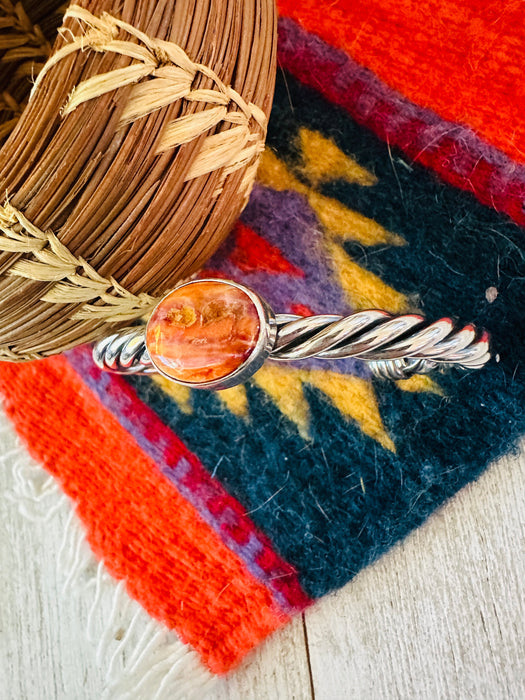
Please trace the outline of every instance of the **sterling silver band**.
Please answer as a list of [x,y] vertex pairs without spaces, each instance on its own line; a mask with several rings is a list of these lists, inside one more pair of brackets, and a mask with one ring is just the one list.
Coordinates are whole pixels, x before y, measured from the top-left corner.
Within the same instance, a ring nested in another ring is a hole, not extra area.
[[[268,323],[271,327],[271,342],[254,368],[259,368],[266,357],[278,362],[291,362],[314,357],[329,360],[355,358],[365,361],[376,376],[395,380],[453,365],[466,369],[480,369],[491,357],[489,333],[478,329],[471,324],[459,326],[449,317],[430,323],[422,316],[413,314],[395,316],[381,310],[369,310],[357,312],[345,317],[337,315],[322,315],[307,317],[283,314],[273,316],[270,309]],[[102,339],[93,348],[93,359],[100,369],[125,374],[157,372],[148,352],[144,326],[126,329]],[[235,383],[244,382],[253,371],[247,374],[236,372]],[[217,388],[234,385],[228,382]],[[222,281],[239,288],[243,286]],[[254,290],[248,290],[253,297]]]

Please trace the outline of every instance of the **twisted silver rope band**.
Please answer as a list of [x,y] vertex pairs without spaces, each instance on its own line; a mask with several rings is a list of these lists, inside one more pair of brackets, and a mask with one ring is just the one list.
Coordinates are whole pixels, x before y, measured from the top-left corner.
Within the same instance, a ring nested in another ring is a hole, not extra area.
[[[325,315],[306,317],[291,315],[276,315],[277,332],[274,346],[270,353],[270,359],[283,362],[302,360],[313,357],[332,360],[354,358],[366,361],[375,376],[391,379],[405,379],[415,374],[427,373],[438,367],[454,365],[467,369],[480,369],[490,358],[490,337],[486,331],[477,329],[471,324],[459,328],[451,318],[444,318],[430,324],[420,315],[395,316],[379,310],[366,310],[345,317],[337,315]],[[135,326],[98,341],[93,350],[94,361],[102,369],[125,374],[155,372],[145,344],[144,328]]]

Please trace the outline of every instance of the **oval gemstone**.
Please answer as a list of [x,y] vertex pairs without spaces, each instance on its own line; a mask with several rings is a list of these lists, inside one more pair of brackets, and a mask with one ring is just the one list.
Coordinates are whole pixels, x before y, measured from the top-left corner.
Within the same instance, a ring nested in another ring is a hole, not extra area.
[[161,372],[177,381],[199,384],[224,379],[241,367],[256,347],[260,331],[260,321],[257,307],[245,292],[228,282],[205,280],[184,285],[167,295],[155,309],[148,323],[146,334],[146,344],[152,362]]

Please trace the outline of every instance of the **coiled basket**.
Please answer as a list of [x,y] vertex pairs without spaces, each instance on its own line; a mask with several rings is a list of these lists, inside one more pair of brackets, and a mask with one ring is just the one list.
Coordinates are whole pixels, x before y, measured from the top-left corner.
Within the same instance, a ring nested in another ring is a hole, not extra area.
[[18,361],[36,359],[66,350],[148,313],[156,298],[201,267],[228,233],[248,199],[265,138],[275,79],[276,12],[273,0],[79,0],[65,9],[62,3],[0,0],[0,54],[1,58],[0,155],[0,360]]

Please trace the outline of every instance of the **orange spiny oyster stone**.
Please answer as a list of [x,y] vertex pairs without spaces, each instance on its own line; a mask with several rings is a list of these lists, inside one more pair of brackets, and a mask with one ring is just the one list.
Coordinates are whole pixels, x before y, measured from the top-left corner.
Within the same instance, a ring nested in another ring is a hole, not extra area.
[[260,322],[257,308],[249,296],[240,289],[226,282],[205,280],[184,285],[166,296],[155,309],[147,327],[146,343],[151,360],[161,372],[178,381],[197,384],[223,379],[241,367],[256,347],[260,329]]

